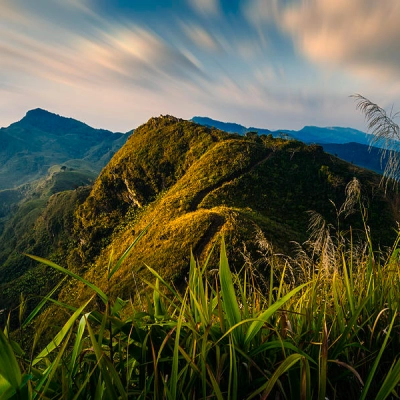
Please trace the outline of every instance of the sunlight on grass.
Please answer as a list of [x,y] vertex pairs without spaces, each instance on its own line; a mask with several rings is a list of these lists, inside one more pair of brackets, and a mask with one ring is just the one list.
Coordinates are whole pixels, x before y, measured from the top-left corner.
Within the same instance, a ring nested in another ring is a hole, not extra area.
[[[0,398],[124,399],[131,398],[143,399],[210,398],[225,399],[282,398],[317,399],[372,398],[384,399],[396,395],[400,379],[398,320],[400,279],[398,239],[387,255],[373,250],[367,226],[362,243],[354,244],[351,231],[327,230],[323,222],[313,217],[309,244],[322,238],[314,235],[323,226],[325,238],[311,251],[304,250],[296,259],[265,253],[269,277],[261,276],[255,265],[248,261],[236,274],[230,269],[223,237],[221,241],[219,265],[210,265],[211,255],[200,265],[191,254],[186,290],[179,291],[151,267],[146,267],[155,280],[146,282],[148,288],[135,295],[140,301],[136,302],[113,298],[88,281],[48,260],[31,257],[81,282],[93,291],[93,297],[76,309],[66,309],[70,317],[49,343],[34,353],[23,352],[7,328],[0,335]],[[137,239],[115,264],[110,257],[106,279],[110,280],[137,242]],[[45,305],[43,300],[27,318],[29,323]],[[355,200],[350,206],[360,208],[363,217],[363,206],[355,191]],[[92,302],[96,295],[103,305],[96,308]],[[350,210],[346,207],[338,209],[338,218]]]

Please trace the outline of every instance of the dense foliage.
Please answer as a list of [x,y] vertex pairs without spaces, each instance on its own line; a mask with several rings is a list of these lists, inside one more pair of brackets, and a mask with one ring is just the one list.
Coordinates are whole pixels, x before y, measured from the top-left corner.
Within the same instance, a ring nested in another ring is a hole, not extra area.
[[[254,263],[249,259],[237,274],[229,268],[224,239],[222,239],[219,262],[214,266],[209,256],[202,265],[191,256],[186,290],[179,291],[152,268],[147,267],[153,279],[144,282],[148,288],[143,291],[141,281],[133,288],[131,300],[111,299],[109,293],[52,262],[33,256],[38,261],[79,281],[90,289],[94,294],[77,308],[51,300],[56,287],[23,322],[24,302],[20,308],[21,332],[16,336],[20,342],[26,340],[24,330],[47,301],[53,301],[70,316],[46,346],[38,346],[44,327],[43,323],[37,324],[28,350],[24,352],[6,329],[0,333],[0,396],[5,399],[12,398],[114,399],[183,398],[250,399],[254,398],[329,399],[376,399],[397,398],[400,378],[398,319],[400,281],[398,239],[387,254],[373,251],[367,225],[363,237],[357,244],[350,233],[327,227],[321,218],[312,218],[312,232],[308,242],[311,252],[304,247],[295,259],[274,254],[260,232],[259,241],[261,259]],[[354,181],[348,186],[346,202],[338,210],[338,221],[360,207],[364,224],[364,208],[360,201],[358,181]],[[110,261],[106,271],[106,279],[110,282],[139,242],[135,241],[117,262]],[[267,272],[267,276],[259,274],[261,260]],[[51,312],[47,309],[45,319],[51,319]],[[95,296],[99,306],[93,309]]]
[[[364,197],[368,198],[369,221],[376,245],[389,245],[396,234],[388,226],[396,227],[397,211],[393,204],[397,197],[395,193],[385,195],[379,187],[380,178],[376,174],[357,168],[323,152],[321,146],[308,146],[300,142],[267,136],[250,135],[246,137],[232,135],[167,116],[152,119],[146,124],[138,128],[99,176],[90,195],[75,213],[75,246],[68,258],[68,267],[92,280],[102,288],[106,287],[104,268],[111,252],[120,255],[133,239],[151,221],[155,221],[148,230],[146,242],[139,243],[133,251],[129,267],[122,267],[112,285],[116,294],[129,291],[134,283],[131,271],[148,275],[142,264],[154,265],[162,275],[179,285],[187,271],[188,255],[191,247],[196,258],[202,262],[221,233],[225,233],[229,245],[227,251],[232,262],[242,261],[243,242],[250,251],[256,251],[254,246],[255,232],[260,229],[277,250],[293,255],[292,241],[303,243],[307,238],[308,210],[316,210],[330,223],[336,222],[335,210],[330,201],[339,204],[343,203],[346,184],[356,176],[362,184]],[[74,289],[74,299],[82,301],[89,296],[84,287]],[[362,225],[350,216],[344,223],[343,229],[352,225],[356,233]],[[71,301],[67,289],[65,301]]]
[[[61,226],[54,231],[54,225],[60,225],[60,221],[66,219],[65,212],[69,213],[67,218],[72,220],[75,207],[83,201],[81,190],[78,196],[73,191],[80,187],[93,184],[99,173],[113,155],[125,142],[129,135],[119,134],[92,128],[85,124],[70,118],[65,118],[40,109],[36,109],[28,112],[24,118],[6,128],[0,128],[1,145],[0,154],[0,309],[13,307],[22,292],[32,295],[42,294],[53,284],[56,277],[41,268],[36,268],[34,264],[21,255],[21,251],[30,251],[43,256],[64,256],[71,241],[69,223]],[[65,191],[72,191],[59,197],[52,195]],[[58,208],[53,206],[56,200],[59,204]],[[61,228],[62,234],[56,232]],[[46,221],[54,217],[54,221]]]

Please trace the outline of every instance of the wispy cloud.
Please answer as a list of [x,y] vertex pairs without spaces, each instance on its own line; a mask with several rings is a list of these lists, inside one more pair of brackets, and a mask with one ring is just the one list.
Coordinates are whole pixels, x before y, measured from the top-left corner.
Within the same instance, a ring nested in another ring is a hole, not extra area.
[[200,25],[196,23],[189,24],[185,23],[182,23],[182,28],[186,36],[198,47],[205,50],[212,51],[217,51],[221,49],[221,45],[218,40],[211,32]]
[[243,3],[243,10],[246,17],[253,23],[257,25],[264,24],[268,22],[276,23],[279,19],[282,7],[284,3],[282,0],[248,0]]
[[[70,96],[77,95],[82,99],[87,95],[87,108],[102,102],[110,110],[126,96],[133,101],[145,99],[148,104],[163,104],[167,101],[166,94],[177,88],[184,92],[189,90],[194,85],[202,86],[204,80],[209,80],[202,67],[201,62],[186,49],[171,45],[150,28],[138,24],[119,21],[108,21],[78,1],[69,3],[68,7],[57,0],[57,7],[46,9],[51,18],[43,16],[40,9],[23,7],[20,1],[6,3],[0,16],[0,90],[18,93],[14,100],[21,102],[21,94],[32,97],[32,92],[40,90],[34,101],[44,101],[56,107],[71,102]],[[149,117],[153,114],[146,109],[152,106],[138,103],[136,104],[139,119],[144,107],[149,114],[145,118]],[[156,98],[158,92],[163,98]],[[33,107],[41,105],[33,103]],[[97,93],[96,99],[92,96]]]
[[[399,36],[400,4],[397,0],[334,0],[223,0],[181,0],[165,2],[154,0],[143,2],[124,2],[123,12],[118,7],[121,2],[100,2],[89,0],[13,0],[2,2],[0,17],[0,92],[6,95],[0,97],[0,125],[15,119],[13,109],[24,110],[39,106],[83,120],[88,123],[112,129],[127,130],[155,115],[169,113],[186,118],[201,114],[252,125],[271,127],[291,127],[302,122],[326,124],[336,120],[349,120],[351,112],[356,113],[352,104],[346,103],[348,95],[358,90],[354,83],[368,83],[367,87],[378,86],[379,79],[391,81],[400,68]],[[385,91],[393,96],[400,93],[400,84],[386,84]],[[341,98],[350,110],[338,105]]]
[[330,64],[348,69],[356,74],[376,79],[392,79],[400,73],[400,2],[393,0],[367,1],[363,0],[337,0],[333,1],[321,0],[308,0],[286,7],[281,13],[281,21],[286,31],[290,33],[301,51],[311,60],[326,65]]
[[219,0],[188,0],[190,6],[197,12],[205,16],[215,16],[219,15],[220,11],[220,7]]

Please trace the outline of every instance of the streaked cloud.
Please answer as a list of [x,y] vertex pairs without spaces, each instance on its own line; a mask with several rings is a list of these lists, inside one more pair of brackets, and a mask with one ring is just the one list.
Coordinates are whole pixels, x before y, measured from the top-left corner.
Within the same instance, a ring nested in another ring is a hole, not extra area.
[[207,30],[203,27],[198,24],[190,24],[182,23],[182,28],[187,37],[197,46],[200,48],[211,51],[216,51],[221,49],[221,45],[211,32]]
[[279,19],[282,7],[284,3],[283,1],[275,0],[248,0],[243,3],[243,10],[246,17],[253,23],[257,25],[264,24],[268,22],[276,23]]
[[363,0],[337,0],[333,1],[323,0],[309,0],[287,6],[281,13],[281,20],[286,31],[290,33],[301,51],[311,60],[323,64],[347,68],[353,72],[369,78],[392,79],[400,73],[400,2],[396,0],[367,1]]
[[220,7],[219,0],[188,0],[190,6],[197,12],[205,16],[217,16],[220,12]]
[[[112,106],[125,97],[124,92],[131,93],[128,98],[147,98],[150,103],[164,103],[153,98],[159,93],[169,93],[174,86],[180,85],[180,89],[186,91],[186,87],[208,79],[198,59],[186,49],[181,49],[169,44],[151,29],[124,22],[111,23],[79,3],[69,5],[67,13],[63,5],[53,16],[53,10],[47,10],[53,17],[45,20],[39,10],[22,8],[21,2],[15,1],[3,8],[0,22],[5,19],[7,24],[0,24],[0,90],[10,92],[24,92],[28,97],[28,92],[38,90],[46,91],[47,97],[53,98],[53,108],[62,103],[69,103],[74,92],[79,91],[79,96],[87,95],[87,108],[100,101],[100,96],[94,97],[93,93],[121,93],[113,98],[106,94],[104,102],[109,104],[109,112],[113,113]],[[126,130],[136,124],[145,121],[132,119]],[[39,102],[52,103],[38,95],[34,98]],[[32,103],[31,108],[44,105]],[[77,24],[72,30],[69,24]],[[44,34],[48,35],[48,40],[43,39]],[[154,96],[150,101],[149,92]],[[146,118],[153,115],[150,111]],[[63,18],[62,24],[57,18]],[[65,99],[59,96],[64,93]],[[147,90],[146,96],[142,90]]]
[[349,0],[193,0],[126,2],[111,2],[92,0],[9,0],[2,2],[0,17],[0,95],[0,127],[15,120],[16,110],[20,117],[30,108],[43,107],[55,112],[80,119],[92,125],[109,129],[127,131],[155,115],[170,113],[185,118],[203,114],[217,119],[270,128],[300,128],[306,124],[363,126],[362,119],[347,96],[357,91],[370,96],[382,92],[392,100],[400,97],[400,85],[392,81],[400,66],[399,36],[400,6],[397,0]]

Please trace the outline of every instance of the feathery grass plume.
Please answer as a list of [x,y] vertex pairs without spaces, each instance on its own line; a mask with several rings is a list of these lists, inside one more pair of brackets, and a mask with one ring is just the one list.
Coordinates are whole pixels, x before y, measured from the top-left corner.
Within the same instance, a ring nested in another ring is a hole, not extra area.
[[362,205],[361,200],[361,185],[359,181],[355,176],[346,186],[345,190],[346,198],[339,210],[339,215],[344,214],[345,218],[357,211],[356,208],[357,204]]
[[299,283],[308,281],[312,279],[313,274],[314,264],[313,260],[300,243],[292,241],[292,245],[294,246],[294,251],[293,249],[294,256],[290,258],[291,264],[296,267],[293,267],[296,278]]
[[400,178],[400,159],[397,153],[400,149],[400,126],[393,121],[399,116],[399,112],[394,113],[391,111],[389,116],[385,110],[360,94],[351,96],[357,101],[357,109],[363,113],[367,122],[368,131],[373,135],[369,146],[376,146],[380,148],[381,158],[381,164],[387,157],[387,162],[384,170],[383,181],[386,190],[389,182],[392,182],[395,188]]
[[256,230],[256,243],[259,249],[258,253],[263,257],[257,262],[260,263],[264,262],[272,268],[273,268],[276,278],[280,279],[284,270],[285,274],[285,278],[289,279],[293,285],[296,281],[296,275],[291,264],[288,261],[290,258],[282,254],[275,253],[274,249],[271,243],[266,239],[264,234],[259,227]]
[[321,265],[325,271],[329,271],[331,266],[335,269],[337,265],[336,260],[336,247],[332,239],[331,233],[332,225],[327,223],[320,213],[311,210],[306,212],[310,215],[309,231],[310,233],[309,239],[305,242],[306,246],[310,248],[313,256],[315,255],[319,256]]

